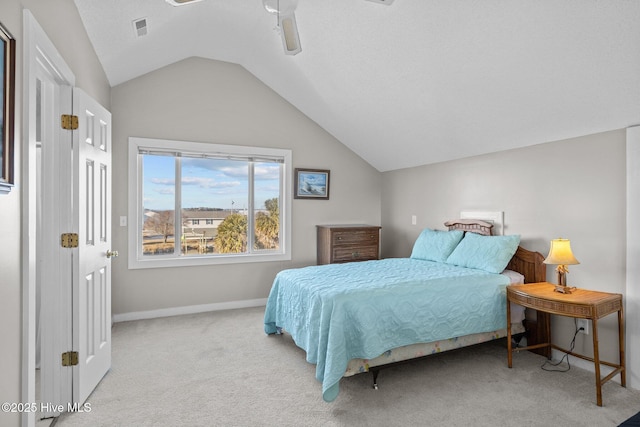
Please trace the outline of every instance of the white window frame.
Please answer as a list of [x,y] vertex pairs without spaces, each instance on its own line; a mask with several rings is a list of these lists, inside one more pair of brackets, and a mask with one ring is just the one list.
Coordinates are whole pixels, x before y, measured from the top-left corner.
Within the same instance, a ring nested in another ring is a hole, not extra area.
[[[195,142],[134,137],[129,137],[128,163],[129,181],[128,196],[128,265],[130,269],[173,267],[277,261],[284,261],[291,260],[291,207],[292,203],[291,174],[292,155],[291,150],[260,147],[254,147]],[[204,255],[200,256],[194,255],[175,257],[144,257],[139,249],[142,247],[141,239],[142,235],[142,202],[141,151],[151,151],[156,150],[207,154],[250,157],[279,157],[284,160],[281,175],[280,184],[281,202],[280,211],[281,227],[280,250],[256,253]]]

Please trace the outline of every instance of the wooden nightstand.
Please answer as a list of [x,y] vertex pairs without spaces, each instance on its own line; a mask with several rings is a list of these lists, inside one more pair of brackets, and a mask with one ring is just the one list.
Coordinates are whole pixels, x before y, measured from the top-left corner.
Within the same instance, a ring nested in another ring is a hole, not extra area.
[[362,225],[317,225],[317,265],[336,263],[359,261],[374,260],[379,259],[379,244],[380,226]]
[[[555,349],[594,363],[596,382],[597,405],[602,407],[602,385],[619,373],[622,387],[626,387],[624,342],[624,321],[622,299],[622,295],[581,289],[577,289],[570,294],[563,294],[554,291],[554,285],[546,282],[521,285],[513,285],[507,286],[507,322],[508,366],[512,368],[512,352],[522,350],[541,348]],[[548,342],[520,348],[512,349],[511,341],[510,308],[509,301],[545,313],[592,320],[593,351],[594,357],[592,358],[569,351],[551,343],[550,322],[546,324],[547,330]],[[615,312],[618,314],[619,349],[619,364],[602,361],[599,357],[599,350],[597,320]],[[610,374],[602,379],[600,369],[601,364],[615,368]]]

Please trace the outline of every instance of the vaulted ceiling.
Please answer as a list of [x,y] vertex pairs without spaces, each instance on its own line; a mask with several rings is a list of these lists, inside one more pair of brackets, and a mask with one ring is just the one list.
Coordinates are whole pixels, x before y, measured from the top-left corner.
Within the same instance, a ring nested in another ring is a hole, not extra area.
[[[627,127],[640,123],[640,0],[395,0],[390,5],[364,0],[293,0],[297,5],[295,13],[302,51],[295,56],[285,55],[276,16],[265,11],[262,0],[204,0],[177,7],[162,0],[74,0],[112,87],[187,57],[197,56],[240,64],[381,172],[411,167]],[[137,37],[133,21],[145,17],[148,35]]]

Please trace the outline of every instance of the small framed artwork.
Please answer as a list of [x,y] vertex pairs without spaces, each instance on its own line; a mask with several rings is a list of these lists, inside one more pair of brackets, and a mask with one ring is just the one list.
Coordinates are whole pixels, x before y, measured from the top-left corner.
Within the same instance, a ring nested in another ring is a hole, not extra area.
[[294,198],[299,199],[314,199],[327,200],[329,199],[330,177],[330,171],[328,170],[295,168],[294,187],[295,189]]
[[0,42],[2,49],[0,56],[0,93],[2,96],[2,106],[0,110],[0,194],[9,192],[13,186],[14,182],[14,119],[15,97],[15,40],[5,28],[0,23]]

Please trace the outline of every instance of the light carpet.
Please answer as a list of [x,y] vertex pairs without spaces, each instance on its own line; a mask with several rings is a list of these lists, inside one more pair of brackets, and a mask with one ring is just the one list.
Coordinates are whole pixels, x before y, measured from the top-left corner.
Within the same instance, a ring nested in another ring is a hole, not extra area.
[[502,340],[430,356],[426,358],[383,370],[378,378],[379,390],[372,390],[370,373],[342,379],[340,395],[333,403],[325,403],[321,397],[321,383],[315,379],[315,366],[305,362],[305,353],[295,345],[290,336],[265,336],[262,326],[263,308],[248,308],[166,318],[119,323],[113,327],[113,367],[87,401],[91,404],[91,412],[64,414],[56,421],[56,427],[95,426],[471,426],[616,426],[640,410],[640,392],[624,388],[612,381],[603,386],[603,407],[596,406],[595,381],[593,373],[573,367],[567,373],[547,372],[540,369],[546,358],[526,351],[515,354],[512,370],[507,367],[506,341]]

